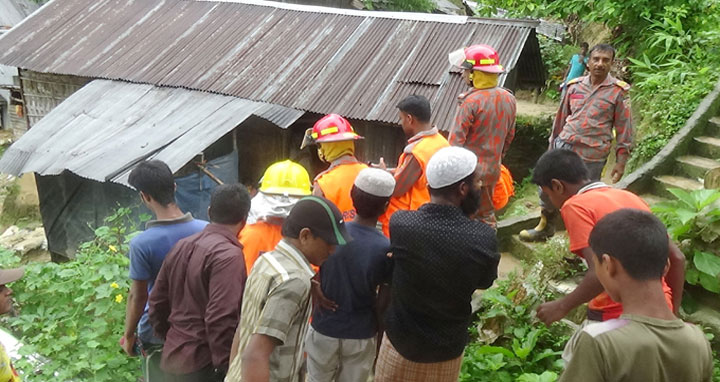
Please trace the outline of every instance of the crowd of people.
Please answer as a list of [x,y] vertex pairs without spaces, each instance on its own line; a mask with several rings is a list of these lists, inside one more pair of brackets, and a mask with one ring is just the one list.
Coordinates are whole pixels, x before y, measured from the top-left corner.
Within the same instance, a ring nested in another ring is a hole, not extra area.
[[[121,347],[128,356],[142,356],[144,381],[302,381],[379,382],[458,381],[471,318],[471,296],[478,289],[489,288],[496,279],[499,259],[494,213],[509,198],[507,170],[500,164],[514,136],[516,105],[514,95],[497,84],[503,70],[497,53],[490,46],[476,45],[450,54],[451,62],[461,68],[470,90],[459,96],[458,114],[447,139],[431,123],[431,104],[424,96],[410,95],[397,105],[400,123],[408,141],[395,169],[362,163],[355,155],[355,141],[362,139],[343,116],[328,114],[307,131],[303,146],[317,145],[318,156],[330,166],[312,180],[304,167],[287,159],[268,166],[255,196],[239,184],[220,185],[212,192],[207,223],[182,212],[175,202],[173,173],[165,163],[155,160],[138,163],[128,179],[155,217],[130,244],[130,290]],[[568,342],[562,357],[567,365],[560,381],[710,381],[712,369],[711,349],[701,330],[677,318],[684,282],[684,256],[640,198],[599,181],[616,134],[616,162],[610,177],[620,179],[632,145],[632,126],[626,98],[629,85],[608,75],[616,52],[609,45],[598,45],[573,60],[590,71],[567,82],[546,153],[537,161],[532,178],[543,196],[543,218],[538,226],[519,235],[526,240],[542,240],[553,234],[553,215],[560,213],[570,238],[570,250],[586,261],[589,269],[579,287],[563,298],[539,305],[536,317],[548,326],[587,302],[587,319]],[[0,313],[4,312],[7,284],[22,276],[19,270],[0,270]]]

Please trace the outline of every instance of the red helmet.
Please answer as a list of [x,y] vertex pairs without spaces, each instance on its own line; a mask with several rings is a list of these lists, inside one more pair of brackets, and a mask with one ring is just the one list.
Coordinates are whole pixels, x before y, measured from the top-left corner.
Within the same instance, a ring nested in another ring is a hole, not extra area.
[[482,44],[473,45],[464,49],[464,53],[465,59],[462,65],[463,68],[498,74],[505,71],[503,67],[500,63],[499,56],[496,50],[489,46]]
[[354,132],[354,130],[348,121],[340,115],[334,114],[329,114],[317,121],[312,128],[311,137],[316,143],[343,141],[364,139],[363,137]]

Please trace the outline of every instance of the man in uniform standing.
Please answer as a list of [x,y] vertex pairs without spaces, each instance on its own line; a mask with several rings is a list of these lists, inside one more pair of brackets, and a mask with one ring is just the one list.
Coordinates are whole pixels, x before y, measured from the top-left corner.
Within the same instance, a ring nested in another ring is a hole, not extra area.
[[[474,87],[471,91],[460,96],[461,103],[454,125],[449,134],[449,143],[454,146],[466,147],[477,156],[481,185],[481,199],[476,217],[494,227],[495,221],[493,198],[493,190],[500,177],[502,159],[514,137],[516,112],[516,99],[508,90],[498,86],[498,77],[505,69],[500,65],[498,53],[491,47],[486,45],[473,45],[460,52],[450,53],[450,61],[464,70],[463,75],[468,85]],[[453,59],[459,57],[458,61]]]
[[[396,184],[394,192],[389,202],[389,206],[384,215],[380,217],[384,234],[390,237],[389,226],[390,217],[398,210],[416,210],[422,205],[430,201],[430,195],[427,186],[427,181],[425,170],[432,155],[442,148],[449,146],[448,142],[431,123],[431,107],[429,101],[424,96],[416,95],[410,95],[402,100],[397,106],[403,131],[408,139],[408,143],[404,149],[398,160],[398,166],[394,173]],[[385,166],[381,157],[381,168]]]
[[[630,88],[628,84],[609,75],[615,56],[615,48],[606,44],[598,44],[591,49],[588,65],[590,74],[568,82],[566,92],[556,116],[550,138],[549,149],[557,148],[568,149],[578,154],[588,168],[591,181],[599,181],[611,150],[614,130],[616,137],[616,163],[611,173],[612,181],[617,183],[623,175],[633,142],[631,114],[627,94]],[[554,235],[553,217],[557,216],[557,209],[553,207],[545,194],[540,192],[542,213],[541,220],[534,229],[520,231],[520,239],[527,241],[539,241]]]

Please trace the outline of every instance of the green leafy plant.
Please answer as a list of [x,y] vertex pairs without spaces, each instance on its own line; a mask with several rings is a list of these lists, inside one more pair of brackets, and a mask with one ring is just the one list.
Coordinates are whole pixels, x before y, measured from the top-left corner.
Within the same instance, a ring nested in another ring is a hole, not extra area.
[[519,277],[515,277],[499,282],[497,286],[487,290],[483,293],[481,306],[475,324],[470,330],[472,340],[466,349],[461,370],[460,381],[467,382],[506,381],[556,381],[562,368],[561,354],[567,337],[560,324],[547,329],[533,315],[534,308],[549,295],[539,275],[530,273]]
[[[19,333],[23,344],[19,352],[24,358],[15,364],[23,373],[23,379],[27,381],[135,381],[139,372],[139,358],[130,358],[121,353],[117,342],[122,334],[126,299],[129,287],[127,272],[129,261],[126,255],[129,241],[135,228],[129,217],[130,209],[122,208],[106,219],[106,225],[95,229],[95,239],[81,245],[74,260],[64,263],[33,263],[26,266],[25,276],[12,285],[20,314],[8,321],[12,329]],[[8,266],[19,263],[19,259],[10,252],[0,252],[2,264]],[[28,360],[30,355],[38,354],[50,360],[39,366]]]
[[658,203],[651,208],[667,226],[671,237],[674,241],[678,242],[686,257],[686,281],[693,285],[699,285],[711,292],[720,293],[720,206],[716,203],[720,197],[720,190],[698,190],[690,192],[680,189],[670,189],[669,191],[675,196],[676,200]]

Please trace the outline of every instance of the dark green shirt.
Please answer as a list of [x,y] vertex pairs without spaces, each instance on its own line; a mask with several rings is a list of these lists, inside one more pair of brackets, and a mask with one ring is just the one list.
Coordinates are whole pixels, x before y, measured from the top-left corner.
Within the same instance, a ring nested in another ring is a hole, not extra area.
[[663,320],[654,318],[624,314],[619,318],[585,326],[573,350],[573,356],[559,382],[638,382],[642,381],[663,382],[711,382],[713,367],[710,345],[703,333],[698,327],[679,320]]

